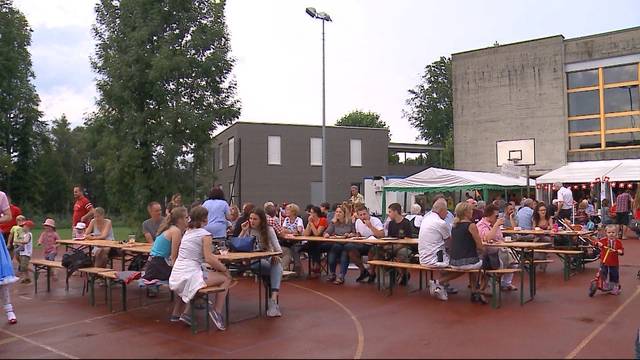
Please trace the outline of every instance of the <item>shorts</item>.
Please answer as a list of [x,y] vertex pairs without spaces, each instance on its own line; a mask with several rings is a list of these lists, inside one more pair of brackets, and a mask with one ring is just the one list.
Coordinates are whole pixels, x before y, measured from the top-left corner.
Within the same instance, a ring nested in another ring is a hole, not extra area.
[[496,270],[501,268],[501,264],[499,256],[499,251],[495,251],[497,252],[485,253],[482,260],[482,268],[485,270]]
[[572,209],[560,209],[558,215],[558,219],[572,219]]
[[606,279],[608,274],[609,283],[619,283],[619,267],[617,266],[612,266],[602,265],[601,268],[601,275],[603,279]]
[[621,225],[628,225],[629,223],[629,213],[627,212],[617,212],[616,215],[616,224]]
[[23,255],[19,255],[19,264],[18,271],[21,272],[27,272],[28,270],[30,259],[30,257],[28,256]]
[[167,262],[166,258],[154,256],[150,258],[145,267],[145,273],[143,279],[151,281],[156,279],[162,281],[168,281],[171,274],[172,269]]
[[57,254],[56,252],[52,252],[44,255],[45,260],[51,261],[55,261]]
[[450,266],[455,269],[464,270],[474,270],[481,269],[483,265],[483,261],[477,257],[473,258],[455,259],[450,259]]

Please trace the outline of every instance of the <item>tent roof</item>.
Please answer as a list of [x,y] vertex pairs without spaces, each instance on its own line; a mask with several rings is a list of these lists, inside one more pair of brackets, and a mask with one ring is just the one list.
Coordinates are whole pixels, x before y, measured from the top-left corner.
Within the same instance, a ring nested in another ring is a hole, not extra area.
[[537,183],[554,183],[559,182],[564,183],[593,182],[597,178],[603,179],[605,176],[609,176],[610,181],[621,181],[640,180],[640,159],[634,159],[630,160],[616,160],[594,161],[572,162],[537,178]]
[[[385,186],[385,190],[390,191],[407,191],[411,190],[424,191],[442,191],[458,189],[488,188],[505,188],[526,187],[526,177],[515,178],[493,173],[464,171],[435,168],[430,168],[403,179],[399,179],[392,182]],[[530,180],[530,185],[535,186],[535,180]]]

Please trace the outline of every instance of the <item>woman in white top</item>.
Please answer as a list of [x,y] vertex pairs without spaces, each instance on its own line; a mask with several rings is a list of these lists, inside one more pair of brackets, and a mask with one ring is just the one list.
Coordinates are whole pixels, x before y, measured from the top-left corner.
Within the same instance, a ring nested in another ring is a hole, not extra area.
[[[274,229],[268,225],[265,213],[263,209],[257,208],[252,211],[249,217],[249,221],[242,224],[242,230],[240,236],[254,236],[256,239],[257,250],[271,252],[282,252],[281,248]],[[270,281],[271,291],[271,298],[268,303],[267,317],[279,317],[281,314],[278,303],[279,292],[283,269],[282,266],[282,258],[280,254],[267,259],[253,262],[251,265],[252,270],[260,276],[268,276]]]
[[[200,205],[191,209],[189,227],[182,238],[177,257],[174,263],[169,280],[170,289],[176,293],[186,305],[179,320],[191,325],[189,313],[190,308],[189,303],[201,288],[212,286],[217,286],[228,288],[232,279],[229,271],[224,264],[220,262],[213,253],[211,234],[203,228],[208,222],[208,210]],[[216,326],[220,330],[225,330],[222,312],[228,290],[216,293],[215,304],[209,315]],[[203,268],[203,263],[208,264],[215,271],[208,271]]]
[[[98,206],[94,211],[94,219],[92,219],[85,231],[85,240],[115,240],[111,220],[105,217],[105,210]],[[109,254],[112,248],[105,247],[94,249],[95,262],[94,263],[96,267],[106,267],[109,260]]]
[[[294,202],[285,206],[285,217],[282,222],[283,234],[294,235],[293,236],[302,235],[304,228],[303,220],[298,216],[300,209]],[[283,253],[283,268],[288,270],[292,260],[294,264],[294,271],[297,276],[302,276],[302,269],[300,255],[303,243],[284,240],[282,241]]]

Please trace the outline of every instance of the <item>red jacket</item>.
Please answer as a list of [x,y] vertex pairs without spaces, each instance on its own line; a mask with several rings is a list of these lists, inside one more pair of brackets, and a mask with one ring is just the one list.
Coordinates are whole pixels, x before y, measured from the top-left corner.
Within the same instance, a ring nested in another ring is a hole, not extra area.
[[[619,266],[619,262],[617,250],[621,250],[624,252],[622,241],[617,239],[613,241],[613,246],[611,246],[610,241],[606,238],[605,238],[598,241],[598,243],[602,245],[602,250],[600,256],[601,261],[603,265],[611,266],[615,266],[615,267]],[[615,249],[615,251],[605,248],[605,246]]]
[[12,204],[10,204],[10,211],[12,215],[12,220],[6,223],[2,224],[0,224],[0,231],[4,234],[8,234],[13,226],[17,225],[16,221],[16,217],[22,214],[21,209],[18,207]]

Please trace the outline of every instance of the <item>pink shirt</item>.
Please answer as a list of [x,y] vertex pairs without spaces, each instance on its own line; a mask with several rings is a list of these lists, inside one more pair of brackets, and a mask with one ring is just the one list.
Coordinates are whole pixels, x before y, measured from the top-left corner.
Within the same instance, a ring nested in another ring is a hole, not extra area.
[[42,245],[44,249],[44,254],[46,255],[52,253],[56,253],[56,241],[60,239],[58,234],[54,231],[49,232],[47,231],[43,231],[40,236],[38,243]]
[[10,208],[8,199],[5,193],[1,191],[0,192],[0,216],[4,214],[9,212]]
[[[485,219],[487,218],[483,218],[477,223],[477,227],[481,238],[484,240],[485,236],[490,232],[493,226]],[[495,237],[492,239],[486,239],[488,240],[492,240],[497,242],[501,242],[504,240],[503,235],[500,228],[496,229]]]

